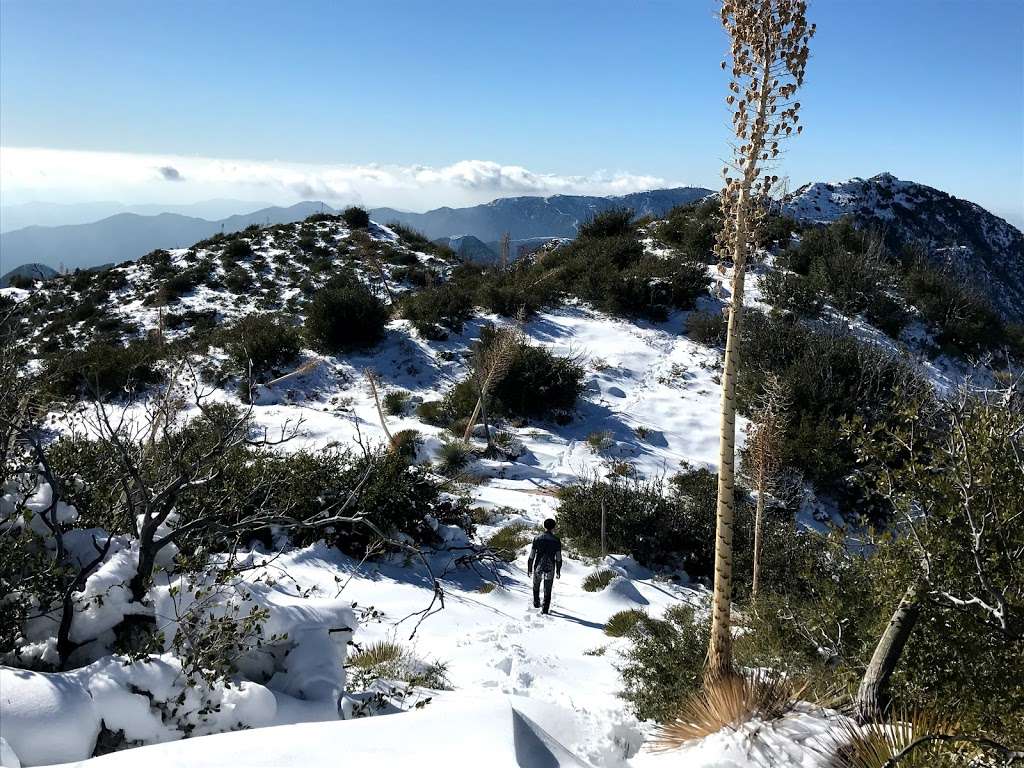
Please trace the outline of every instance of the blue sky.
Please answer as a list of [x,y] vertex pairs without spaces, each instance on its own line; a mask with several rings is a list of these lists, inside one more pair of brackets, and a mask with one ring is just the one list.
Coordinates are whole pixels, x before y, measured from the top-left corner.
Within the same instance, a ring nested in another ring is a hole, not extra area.
[[[16,171],[2,177],[5,202],[48,194],[70,200],[135,195],[144,202],[232,194],[263,199],[313,192],[423,208],[530,191],[624,191],[651,181],[716,186],[728,135],[724,76],[718,66],[727,44],[711,1],[641,2],[310,2],[36,2],[4,0],[0,4],[0,143]],[[974,200],[1021,225],[1024,213],[1024,2],[1016,0],[817,0],[808,13],[818,26],[802,100],[805,134],[792,144],[780,168],[794,187],[807,181],[871,175],[886,170]],[[9,149],[26,147],[132,153],[147,157],[237,159],[260,162],[262,189],[242,190],[253,178],[242,173],[221,184],[210,166],[182,171],[184,182],[96,172],[80,158],[66,162],[68,180],[51,170],[28,182],[20,175],[39,155],[14,157]],[[373,167],[391,168],[385,181],[365,173],[346,176],[346,185],[321,184],[316,167]],[[273,168],[291,169],[303,184],[269,182]],[[444,172],[462,161],[488,161],[489,171]],[[433,183],[421,181],[420,166],[438,171]],[[527,176],[509,171],[494,181],[493,169],[517,168]]]

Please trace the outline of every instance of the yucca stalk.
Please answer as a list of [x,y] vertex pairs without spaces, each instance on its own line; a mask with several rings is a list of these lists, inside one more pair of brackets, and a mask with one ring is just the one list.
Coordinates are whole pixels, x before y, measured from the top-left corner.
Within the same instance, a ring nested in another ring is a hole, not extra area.
[[487,419],[487,402],[494,388],[498,385],[508,372],[524,342],[522,330],[517,325],[497,332],[491,344],[478,350],[475,356],[472,375],[478,391],[478,399],[466,427],[463,440],[468,441],[472,434],[472,430],[478,419],[482,417],[487,431],[487,441],[489,449],[491,445],[490,431]]
[[732,674],[731,620],[735,463],[736,380],[739,361],[739,339],[747,261],[763,212],[763,202],[778,178],[765,172],[780,151],[779,142],[802,131],[797,124],[800,104],[792,100],[804,77],[814,25],[807,25],[805,0],[723,0],[720,19],[731,41],[731,81],[726,102],[733,110],[733,130],[736,138],[732,165],[723,169],[725,181],[721,196],[723,223],[716,248],[720,259],[733,264],[732,287],[722,385],[719,470],[715,554],[715,571],[712,625],[707,671],[710,679]]
[[762,548],[764,508],[767,495],[773,490],[781,461],[782,443],[785,432],[789,402],[780,380],[777,375],[769,374],[766,378],[763,392],[758,398],[754,408],[754,414],[747,431],[747,443],[751,467],[747,474],[752,474],[757,492],[755,512],[753,564],[752,575],[752,597],[757,597],[760,584],[760,569]]

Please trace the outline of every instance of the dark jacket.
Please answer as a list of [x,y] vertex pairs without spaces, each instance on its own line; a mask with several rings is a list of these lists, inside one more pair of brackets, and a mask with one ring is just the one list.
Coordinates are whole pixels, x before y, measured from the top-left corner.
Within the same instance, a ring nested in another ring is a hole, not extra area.
[[546,532],[534,538],[528,563],[528,572],[536,571],[543,572],[553,572],[560,573],[562,563],[561,550],[561,544],[559,538],[550,532]]

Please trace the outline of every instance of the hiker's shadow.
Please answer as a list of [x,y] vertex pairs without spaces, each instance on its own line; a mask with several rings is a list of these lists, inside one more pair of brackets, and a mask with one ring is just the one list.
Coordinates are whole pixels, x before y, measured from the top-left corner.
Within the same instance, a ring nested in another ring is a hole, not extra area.
[[550,616],[561,618],[590,628],[599,629],[604,629],[604,624],[585,620],[557,610],[550,610]]

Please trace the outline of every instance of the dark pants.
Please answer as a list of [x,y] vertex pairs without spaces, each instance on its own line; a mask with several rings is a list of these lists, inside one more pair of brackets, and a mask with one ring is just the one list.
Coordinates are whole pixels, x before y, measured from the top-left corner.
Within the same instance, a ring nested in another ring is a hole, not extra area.
[[542,612],[548,613],[551,601],[552,588],[555,575],[553,571],[545,571],[535,570],[533,576],[533,595],[534,607],[541,607],[540,594],[541,583],[543,580],[544,592]]

